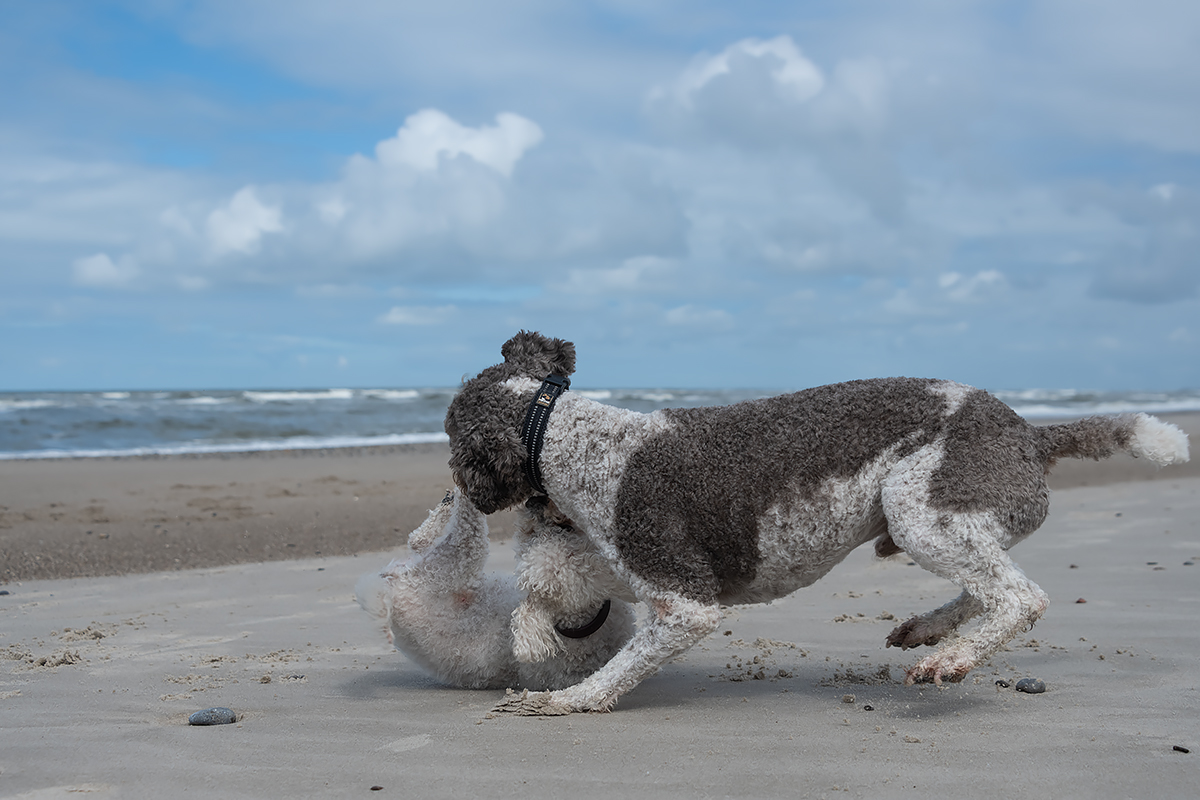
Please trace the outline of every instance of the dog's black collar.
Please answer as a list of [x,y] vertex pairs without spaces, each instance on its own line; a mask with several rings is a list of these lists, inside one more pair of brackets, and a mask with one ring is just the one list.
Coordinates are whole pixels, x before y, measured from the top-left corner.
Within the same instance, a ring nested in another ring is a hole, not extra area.
[[568,378],[555,374],[550,374],[544,380],[529,408],[522,427],[522,439],[528,454],[524,467],[525,476],[533,487],[540,493],[546,493],[541,481],[541,471],[538,463],[543,443],[543,438],[548,422],[549,416],[559,396],[569,388],[570,382]]
[[577,639],[587,638],[597,632],[604,624],[609,614],[611,607],[611,599],[606,599],[602,605],[595,618],[590,622],[578,628],[565,628],[555,625],[555,630],[560,634],[568,638]]

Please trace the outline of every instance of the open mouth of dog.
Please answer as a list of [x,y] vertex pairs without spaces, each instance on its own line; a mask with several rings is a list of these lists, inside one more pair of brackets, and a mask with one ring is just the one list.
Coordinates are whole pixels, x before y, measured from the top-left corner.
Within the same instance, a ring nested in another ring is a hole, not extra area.
[[[958,681],[1041,617],[1049,603],[1046,594],[1017,567],[1007,551],[1040,527],[1050,508],[1046,474],[1060,458],[1107,458],[1121,452],[1166,466],[1188,460],[1188,440],[1181,430],[1145,414],[1102,416],[1042,427],[1031,425],[987,392],[951,381],[907,378],[860,380],[721,407],[634,412],[607,406],[568,390],[577,357],[572,343],[523,330],[502,346],[503,361],[465,383],[450,405],[445,421],[455,482],[484,514],[544,496],[589,539],[615,584],[626,587],[650,610],[647,621],[609,662],[577,684],[549,693],[508,696],[505,705],[554,713],[607,710],[646,677],[716,629],[723,604],[767,602],[814,583],[855,548],[872,541],[879,555],[903,552],[918,565],[961,586],[958,599],[895,627],[885,643],[898,648],[937,647],[907,671],[906,683]],[[543,408],[534,438],[526,425],[533,407]],[[978,618],[979,624],[966,635],[953,636],[965,622]],[[536,589],[522,603],[539,602]]]

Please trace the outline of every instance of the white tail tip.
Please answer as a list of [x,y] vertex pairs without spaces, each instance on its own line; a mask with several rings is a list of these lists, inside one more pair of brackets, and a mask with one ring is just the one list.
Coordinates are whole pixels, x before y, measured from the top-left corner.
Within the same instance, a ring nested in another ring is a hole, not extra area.
[[1161,466],[1165,466],[1183,463],[1189,461],[1189,443],[1187,435],[1175,425],[1167,423],[1147,414],[1138,414],[1134,429],[1134,435],[1129,452],[1136,457],[1144,457]]

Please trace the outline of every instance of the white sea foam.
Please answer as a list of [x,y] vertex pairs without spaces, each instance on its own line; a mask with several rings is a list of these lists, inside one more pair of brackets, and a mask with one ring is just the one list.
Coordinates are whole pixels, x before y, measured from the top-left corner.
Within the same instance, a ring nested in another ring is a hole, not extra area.
[[280,402],[297,402],[327,400],[348,400],[353,399],[354,393],[351,389],[329,389],[317,391],[246,391],[242,393],[245,398],[257,403]]
[[238,398],[234,397],[225,397],[200,396],[196,397],[182,398],[173,401],[180,405],[222,405],[237,402]]
[[1008,403],[1019,415],[1028,419],[1079,417],[1097,415],[1107,415],[1140,412],[1155,414],[1164,414],[1200,411],[1200,401],[1194,398],[1154,402],[1150,401],[1142,402],[1125,400],[1101,401],[1090,403],[1077,403],[1068,405],[1028,404]]
[[0,413],[10,411],[35,409],[53,407],[59,405],[55,401],[41,399],[25,400],[0,399]]
[[420,392],[416,390],[367,389],[361,391],[362,396],[375,399],[391,401],[408,400],[416,399],[420,397]]
[[374,436],[297,437],[279,440],[250,441],[230,443],[209,443],[199,442],[168,446],[115,449],[69,450],[44,450],[25,452],[0,452],[0,460],[17,460],[81,458],[129,457],[163,455],[181,455],[258,452],[263,451],[309,450],[357,447],[369,447],[446,442],[449,438],[443,433],[411,433]]

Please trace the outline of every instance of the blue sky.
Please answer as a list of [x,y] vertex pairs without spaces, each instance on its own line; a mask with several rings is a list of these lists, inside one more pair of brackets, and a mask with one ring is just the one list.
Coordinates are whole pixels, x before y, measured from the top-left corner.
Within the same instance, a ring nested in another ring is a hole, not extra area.
[[522,327],[573,340],[580,350],[577,385],[791,388],[880,375],[938,376],[992,388],[1184,389],[1200,386],[1200,5],[1189,0],[994,2],[673,2],[386,2],[382,0],[164,0],[40,2],[0,7],[0,390],[451,385],[497,360],[500,344]]

